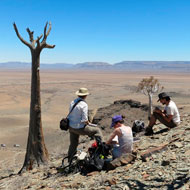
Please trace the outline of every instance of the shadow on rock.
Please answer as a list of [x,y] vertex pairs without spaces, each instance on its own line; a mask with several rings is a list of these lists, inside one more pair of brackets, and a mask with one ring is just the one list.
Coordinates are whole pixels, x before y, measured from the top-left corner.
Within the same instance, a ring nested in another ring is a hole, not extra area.
[[150,184],[153,183],[160,182],[164,183],[166,181],[162,178],[155,178],[150,180],[146,180],[147,184],[144,183],[138,180],[132,180],[128,179],[126,182],[126,185],[131,189],[136,190],[140,190],[155,189],[165,189],[169,190],[180,189],[186,184],[189,182],[190,178],[187,174],[182,174],[182,175],[173,180],[171,183],[166,183],[162,185]]
[[155,134],[159,134],[169,131],[169,129],[167,128],[163,128],[165,129],[162,129],[156,132],[153,133]]

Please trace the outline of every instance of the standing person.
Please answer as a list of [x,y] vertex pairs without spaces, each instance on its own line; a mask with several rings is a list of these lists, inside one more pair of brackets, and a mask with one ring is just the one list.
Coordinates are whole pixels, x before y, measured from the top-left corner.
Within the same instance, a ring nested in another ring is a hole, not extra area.
[[124,125],[124,121],[123,118],[125,118],[121,115],[117,115],[113,117],[112,116],[112,121],[111,128],[114,128],[114,130],[111,135],[109,139],[106,143],[107,144],[113,144],[117,143],[117,141],[115,137],[118,137],[118,146],[114,145],[112,153],[113,157],[113,159],[120,157],[123,153],[131,153],[133,148],[133,136],[131,127],[127,126]]
[[178,126],[180,123],[180,117],[178,109],[176,105],[171,99],[169,95],[166,94],[168,93],[163,92],[158,95],[159,99],[157,100],[164,105],[166,105],[165,106],[164,110],[160,110],[159,108],[156,108],[153,112],[150,119],[149,124],[146,129],[145,134],[146,135],[152,135],[153,133],[153,129],[152,129],[155,124],[157,119],[163,124],[169,128],[172,128]]
[[96,136],[100,136],[102,139],[102,134],[100,129],[98,127],[90,126],[90,122],[88,120],[88,106],[86,102],[86,99],[89,94],[88,89],[86,88],[80,88],[75,94],[79,97],[77,98],[71,102],[70,106],[70,110],[71,110],[74,104],[79,101],[79,102],[72,111],[69,115],[69,126],[70,140],[70,144],[68,152],[68,160],[70,160],[75,153],[76,152],[79,141],[79,136],[82,135],[87,135],[90,137]]

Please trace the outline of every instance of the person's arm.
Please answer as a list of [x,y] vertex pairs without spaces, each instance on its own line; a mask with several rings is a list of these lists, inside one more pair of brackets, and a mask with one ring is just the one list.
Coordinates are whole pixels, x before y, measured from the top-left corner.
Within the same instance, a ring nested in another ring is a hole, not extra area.
[[114,145],[119,144],[118,140],[118,136],[116,135],[112,140],[111,144]]
[[82,114],[81,122],[87,124],[89,124],[88,117],[88,105],[86,103],[82,106],[81,110]]
[[112,140],[116,135],[115,130],[114,130],[111,135],[110,137],[106,143],[107,144],[112,144]]
[[167,115],[165,114],[164,118],[167,122],[171,122],[172,118],[173,120],[173,115]]
[[153,111],[161,115],[162,115],[163,119],[167,121],[168,122],[170,122],[172,120],[173,116],[174,115],[167,115],[165,110],[161,110],[157,108],[158,109],[156,109]]
[[173,118],[173,111],[171,107],[167,107],[167,111],[165,110],[164,114],[165,114],[164,118],[167,122],[171,122],[171,121]]
[[121,133],[120,129],[116,128],[118,129],[115,129],[112,133],[110,137],[106,143],[107,144],[112,144],[112,141],[113,139],[116,135],[119,136],[121,135]]
[[161,115],[166,111],[159,109],[161,108],[157,107],[154,109],[154,112],[159,114]]

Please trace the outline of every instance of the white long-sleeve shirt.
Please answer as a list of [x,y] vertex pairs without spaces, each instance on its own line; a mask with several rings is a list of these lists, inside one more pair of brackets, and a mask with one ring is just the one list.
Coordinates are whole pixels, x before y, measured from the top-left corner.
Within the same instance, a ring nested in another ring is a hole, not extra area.
[[[88,121],[88,107],[87,103],[83,100],[79,102],[72,111],[69,116],[69,123],[70,127],[77,129],[85,127],[84,126],[86,121]],[[78,99],[73,100],[70,105],[70,109],[68,110],[71,110],[74,104],[82,98],[76,98]]]

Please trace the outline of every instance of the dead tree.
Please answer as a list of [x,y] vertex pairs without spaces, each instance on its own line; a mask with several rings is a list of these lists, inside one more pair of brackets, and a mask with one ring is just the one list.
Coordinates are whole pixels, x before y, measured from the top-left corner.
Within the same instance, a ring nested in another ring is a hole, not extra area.
[[142,80],[138,85],[138,91],[141,91],[143,94],[148,95],[149,99],[149,105],[148,118],[149,120],[152,113],[152,98],[153,94],[157,92],[162,91],[163,88],[158,81],[158,79],[156,79],[152,76],[149,77],[151,78],[146,78],[142,79]]
[[43,34],[35,40],[33,34],[35,33],[28,28],[26,29],[28,33],[30,41],[30,43],[24,40],[20,35],[17,28],[16,24],[14,22],[13,26],[17,36],[20,40],[23,43],[30,48],[32,60],[32,65],[31,86],[31,92],[30,113],[28,139],[26,152],[25,159],[23,166],[19,172],[20,173],[21,173],[26,170],[30,170],[37,166],[48,163],[48,152],[45,145],[42,127],[41,116],[41,108],[40,87],[40,54],[43,48],[53,48],[56,46],[54,45],[50,45],[46,43],[46,40],[51,30],[51,23],[49,23],[49,27],[47,31],[47,29],[48,23],[47,22],[44,28],[44,34]]

